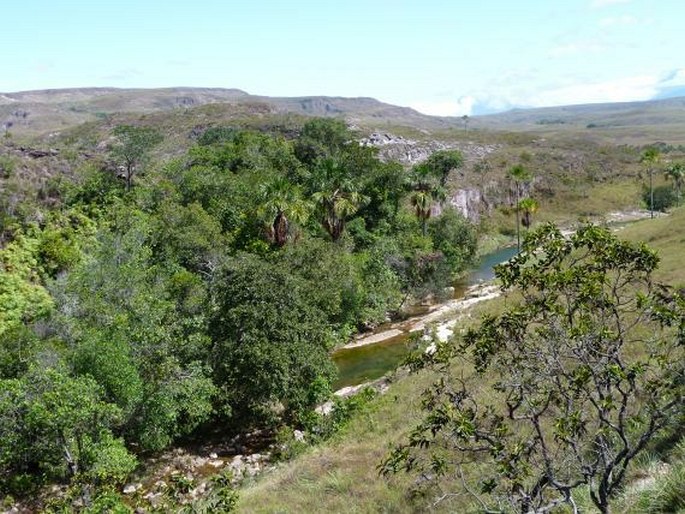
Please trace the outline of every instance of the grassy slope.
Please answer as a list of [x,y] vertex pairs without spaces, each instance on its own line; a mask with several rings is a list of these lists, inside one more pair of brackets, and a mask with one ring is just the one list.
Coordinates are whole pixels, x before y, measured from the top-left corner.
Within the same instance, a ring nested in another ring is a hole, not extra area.
[[[239,512],[286,512],[290,513],[311,512],[407,512],[433,510],[426,500],[411,501],[405,493],[412,481],[411,477],[402,475],[386,480],[378,476],[376,467],[386,453],[389,444],[400,440],[414,425],[418,419],[421,392],[430,382],[432,378],[427,372],[398,379],[384,396],[376,400],[369,411],[359,416],[333,441],[313,449],[262,477],[242,490],[239,505]],[[638,241],[645,241],[659,252],[662,261],[656,278],[672,284],[685,284],[685,268],[682,264],[685,235],[677,228],[685,226],[685,206],[664,218],[637,222],[620,231],[621,237]],[[670,454],[671,468],[657,480],[647,482],[639,492],[631,488],[620,504],[629,512],[645,512],[645,504],[654,503],[653,497],[669,487],[679,495],[679,477],[685,475],[685,447]],[[636,481],[654,473],[656,457],[643,459],[642,466],[634,471],[631,478]],[[434,510],[458,512],[463,509],[458,498],[451,503],[442,503]],[[481,307],[481,311],[501,309],[503,298]]]

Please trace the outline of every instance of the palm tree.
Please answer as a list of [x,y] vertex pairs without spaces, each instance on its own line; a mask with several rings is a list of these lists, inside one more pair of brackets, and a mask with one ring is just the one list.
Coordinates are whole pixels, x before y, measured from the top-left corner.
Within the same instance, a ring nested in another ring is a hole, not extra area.
[[435,202],[443,200],[446,196],[445,190],[441,183],[441,179],[435,172],[434,168],[427,163],[423,163],[412,168],[409,179],[411,188],[413,192],[411,196],[411,203],[415,210],[416,215],[422,223],[422,232],[425,237],[427,231],[427,222],[431,215],[432,208]]
[[521,164],[517,164],[510,168],[508,172],[508,177],[515,182],[516,190],[516,218],[517,240],[517,249],[520,249],[520,208],[521,184],[531,181],[532,176],[531,172]]
[[299,188],[291,183],[285,177],[279,176],[262,185],[260,189],[260,195],[262,202],[258,209],[258,213],[268,220],[267,238],[279,248],[286,244],[288,236],[290,224],[289,218],[298,222],[304,222],[309,214],[309,205],[303,199]]
[[530,228],[532,221],[532,216],[538,211],[539,207],[539,203],[535,199],[531,198],[525,198],[519,202],[519,208],[522,213],[522,217],[521,222],[525,228]]
[[682,188],[685,183],[685,163],[681,162],[677,162],[670,165],[665,171],[666,177],[672,180],[674,188],[675,189],[678,203],[680,203],[681,198],[681,194]]
[[650,147],[643,152],[641,156],[640,162],[646,165],[648,171],[649,177],[650,203],[649,207],[650,213],[650,217],[654,218],[654,201],[653,178],[653,171],[660,161],[661,157],[659,149],[655,147]]
[[313,190],[312,199],[318,209],[323,227],[329,234],[334,242],[338,241],[342,235],[346,220],[354,214],[367,199],[359,190],[360,184],[354,180],[351,174],[339,160],[330,157],[321,160],[314,169],[311,179],[311,185]]

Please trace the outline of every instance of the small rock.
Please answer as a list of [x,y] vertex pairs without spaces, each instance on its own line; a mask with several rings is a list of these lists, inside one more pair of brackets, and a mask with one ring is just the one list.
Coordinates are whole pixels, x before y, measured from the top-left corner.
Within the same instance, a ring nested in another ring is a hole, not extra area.
[[150,504],[153,508],[154,508],[158,507],[161,502],[162,497],[162,493],[161,492],[155,493],[150,492],[144,496],[144,500],[145,498]]
[[334,402],[330,401],[328,401],[323,404],[317,407],[315,410],[317,413],[323,416],[327,416],[328,415],[333,411],[334,407]]
[[224,461],[220,459],[214,459],[209,462],[209,465],[213,467],[218,468],[222,467],[224,465]]
[[212,459],[217,459],[218,457],[217,453],[213,452],[209,454],[209,458]]
[[294,430],[293,432],[293,436],[296,442],[304,442],[305,440],[305,435],[303,431],[298,430]]
[[139,489],[143,487],[141,483],[136,483],[138,484],[129,484],[124,487],[122,492],[127,495],[132,494],[139,490]]

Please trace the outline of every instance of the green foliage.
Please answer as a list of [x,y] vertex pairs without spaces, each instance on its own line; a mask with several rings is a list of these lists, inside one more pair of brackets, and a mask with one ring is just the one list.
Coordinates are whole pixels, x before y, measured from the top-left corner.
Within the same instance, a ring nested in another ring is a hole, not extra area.
[[112,147],[112,154],[114,158],[121,162],[125,172],[126,191],[131,189],[133,177],[134,173],[140,174],[142,168],[147,160],[149,151],[158,144],[162,142],[163,138],[154,128],[141,126],[125,125],[121,125],[114,128],[112,132],[117,139],[118,143]]
[[66,188],[64,194],[67,205],[79,205],[97,210],[102,207],[108,206],[115,202],[124,192],[125,184],[119,179],[114,172],[104,169],[96,163],[89,163],[79,169],[74,184]]
[[147,239],[148,219],[143,216],[128,218],[129,230],[119,235],[102,232],[92,255],[71,273],[68,280],[55,284],[55,293],[60,300],[61,323],[72,339],[72,361],[77,371],[95,376],[104,387],[108,398],[115,402],[130,416],[125,425],[130,439],[137,442],[145,449],[161,449],[179,435],[187,433],[210,416],[212,409],[213,388],[208,369],[192,359],[205,355],[207,341],[203,336],[203,319],[196,313],[186,311],[182,297],[172,299],[171,292],[190,292],[177,279],[180,274],[152,261],[152,252]]
[[309,188],[312,193],[312,201],[316,205],[322,226],[331,237],[334,242],[338,241],[342,235],[347,220],[356,213],[360,206],[369,199],[360,192],[361,185],[360,181],[351,171],[344,161],[332,158],[326,158],[319,161],[312,171]]
[[373,399],[378,396],[376,390],[370,387],[366,387],[357,393],[345,398],[335,397],[334,404],[331,413],[325,416],[320,416],[312,426],[308,427],[312,434],[320,440],[324,440],[330,438],[344,428],[354,416],[368,409]]
[[643,190],[642,199],[645,204],[649,207],[653,198],[652,210],[656,211],[665,212],[670,208],[677,206],[679,202],[678,192],[674,188],[669,185],[655,186],[651,192],[648,188]]
[[300,161],[309,166],[313,165],[320,159],[334,156],[344,148],[352,139],[352,135],[347,128],[343,120],[332,118],[318,118],[309,121],[304,125],[300,136],[295,145],[295,154]]
[[[421,234],[420,223],[407,209],[408,174],[400,164],[380,162],[375,149],[359,145],[343,121],[308,119],[294,141],[275,133],[227,127],[209,128],[190,150],[165,163],[151,161],[153,149],[161,142],[161,134],[148,126],[119,125],[112,130],[115,141],[106,160],[84,159],[81,150],[66,148],[65,159],[78,170],[41,185],[41,194],[51,202],[14,204],[14,197],[25,193],[14,175],[2,183],[0,249],[0,398],[3,436],[1,477],[13,491],[26,493],[43,479],[71,481],[73,496],[55,510],[73,508],[73,499],[101,501],[104,509],[119,509],[115,496],[99,495],[107,485],[120,483],[136,464],[132,454],[159,451],[208,424],[229,422],[236,431],[252,425],[307,424],[313,408],[328,397],[334,372],[329,350],[356,330],[380,323],[409,296],[440,290],[472,255],[470,228],[450,212],[432,221],[430,234]],[[460,163],[460,154],[437,153],[425,169],[432,188],[431,201],[440,200],[440,181]],[[202,508],[230,508],[235,501],[231,488],[219,488]]]
[[33,366],[22,379],[9,379],[0,381],[0,469],[3,474],[24,472],[36,467],[51,477],[73,476],[78,473],[91,473],[91,477],[103,481],[121,481],[136,465],[135,459],[126,451],[121,441],[112,437],[111,429],[121,422],[121,412],[117,407],[102,400],[102,390],[91,377],[70,377],[62,367],[37,368]]
[[43,286],[40,279],[41,270],[39,253],[41,241],[36,237],[31,235],[17,234],[16,239],[0,250],[0,336],[24,323],[30,322],[47,314],[53,306],[53,300]]
[[475,232],[471,224],[455,209],[446,209],[439,218],[433,219],[429,226],[429,232],[435,248],[444,254],[446,264],[453,275],[460,273],[470,265],[474,258],[477,246],[477,240]]
[[12,176],[16,168],[16,159],[11,156],[7,155],[0,155],[0,179],[6,179]]
[[463,156],[459,150],[442,150],[432,153],[424,164],[430,169],[432,174],[438,178],[441,186],[445,187],[450,172],[463,166],[464,160]]
[[[472,465],[473,456],[488,463],[489,475],[479,483],[464,483],[486,508],[501,511],[539,511],[574,502],[573,495],[579,487],[586,487],[595,506],[604,512],[623,485],[628,467],[649,441],[681,411],[684,379],[685,298],[665,287],[652,282],[650,276],[659,262],[655,253],[644,246],[621,242],[607,230],[590,225],[582,227],[568,239],[549,224],[526,238],[521,253],[495,271],[504,288],[517,287],[523,300],[497,316],[485,316],[480,327],[467,331],[461,344],[443,343],[432,356],[424,357],[444,370],[440,380],[425,394],[425,419],[410,436],[409,442],[396,448],[382,466],[384,472],[419,468],[438,478],[453,470],[461,477]],[[473,376],[455,378],[444,372],[453,358],[466,354],[476,370]],[[489,394],[476,393],[485,386]]]
[[215,313],[211,322],[210,332],[214,341],[212,359],[215,364],[215,380],[221,391],[220,403],[224,412],[232,412],[239,416],[252,415],[266,419],[273,418],[280,409],[286,418],[295,419],[320,402],[329,391],[329,384],[333,377],[333,368],[327,353],[333,343],[332,334],[326,323],[323,313],[306,299],[304,283],[280,267],[269,264],[247,255],[241,255],[226,265],[214,283]]

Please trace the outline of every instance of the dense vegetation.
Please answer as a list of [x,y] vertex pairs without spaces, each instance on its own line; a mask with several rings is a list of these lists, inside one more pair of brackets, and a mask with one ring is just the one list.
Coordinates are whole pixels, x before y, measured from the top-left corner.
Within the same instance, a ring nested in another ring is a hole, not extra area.
[[[233,430],[307,424],[313,408],[327,398],[335,371],[328,354],[352,333],[374,325],[400,310],[406,299],[439,291],[471,262],[475,249],[474,230],[458,213],[448,210],[435,219],[411,206],[420,188],[401,165],[379,161],[373,149],[359,145],[342,121],[313,119],[289,140],[278,133],[216,127],[204,131],[190,150],[172,160],[154,161],[149,155],[163,137],[148,127],[129,125],[114,127],[107,157],[101,162],[91,160],[51,183],[49,199],[2,191],[2,245],[0,253],[0,493],[24,495],[46,481],[68,481],[98,485],[121,483],[134,468],[140,456],[159,451],[211,424]],[[440,188],[451,168],[462,164],[458,152],[445,152],[411,173]]]

